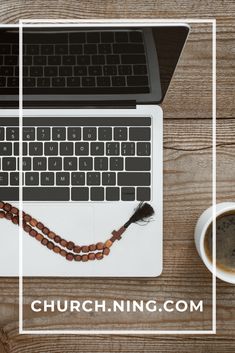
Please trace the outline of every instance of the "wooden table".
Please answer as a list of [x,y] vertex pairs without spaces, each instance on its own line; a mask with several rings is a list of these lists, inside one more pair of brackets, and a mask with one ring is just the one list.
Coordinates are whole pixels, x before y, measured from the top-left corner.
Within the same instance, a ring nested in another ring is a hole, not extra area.
[[[26,297],[28,304],[34,295],[67,298],[75,298],[122,299],[147,299],[154,296],[161,299],[170,297],[174,299],[206,299],[207,307],[204,316],[197,314],[163,316],[159,318],[127,315],[111,317],[98,317],[99,328],[136,328],[148,327],[149,320],[153,328],[161,323],[161,329],[209,329],[211,309],[211,276],[202,264],[196,252],[193,240],[193,232],[196,221],[201,212],[211,204],[212,193],[211,186],[212,151],[211,128],[212,121],[211,98],[211,29],[209,25],[193,25],[188,42],[167,95],[163,103],[164,115],[164,270],[159,278],[147,280],[127,279],[44,279],[30,279],[27,286],[31,294]],[[48,1],[44,0],[32,1],[0,0],[0,23],[15,23],[20,18],[201,18],[217,18],[217,145],[217,201],[233,201],[235,196],[235,157],[234,150],[235,140],[234,59],[234,35],[235,29],[234,22],[235,4],[233,0],[219,1],[192,1],[151,0],[107,1],[97,0],[77,1],[73,0],[61,1]],[[235,347],[235,287],[217,280],[217,335],[156,335],[146,336],[137,334],[133,336],[127,334],[119,336],[108,335],[84,336],[69,335],[45,336],[18,335],[18,280],[13,278],[0,279],[0,353],[7,352],[33,353],[52,352],[189,352],[201,353],[206,352],[233,352]],[[53,316],[48,320],[47,316],[40,315],[34,320],[27,304],[25,304],[25,326],[37,328],[49,328],[56,325],[61,328],[71,327],[71,319],[66,316],[60,318]],[[80,322],[82,329],[89,328],[89,322],[96,318],[83,316]]]

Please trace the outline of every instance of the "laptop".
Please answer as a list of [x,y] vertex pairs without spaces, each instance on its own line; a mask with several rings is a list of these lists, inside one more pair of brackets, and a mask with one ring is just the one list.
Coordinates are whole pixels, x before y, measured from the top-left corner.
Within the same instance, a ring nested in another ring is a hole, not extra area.
[[[163,112],[161,106],[189,32],[188,24],[164,24],[153,26],[135,23],[128,25],[69,25],[63,25],[23,28],[23,126],[19,127],[19,30],[17,25],[0,25],[0,200],[19,206],[19,135],[22,128],[22,182],[23,210],[44,224],[61,237],[82,245],[104,242],[129,219],[140,202],[148,202],[156,212],[148,224],[135,224],[128,228],[121,240],[114,243],[110,254],[101,261],[71,262],[44,247],[26,232],[22,234],[22,262],[23,276],[110,277],[158,277],[163,271]],[[3,247],[0,258],[0,276],[19,276],[19,228],[3,218],[0,223],[0,229]]]

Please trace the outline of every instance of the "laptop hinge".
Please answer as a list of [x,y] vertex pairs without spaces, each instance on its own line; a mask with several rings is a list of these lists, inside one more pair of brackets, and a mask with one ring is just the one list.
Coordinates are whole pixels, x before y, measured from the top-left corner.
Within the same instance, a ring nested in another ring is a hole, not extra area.
[[63,108],[72,109],[76,108],[87,109],[123,109],[121,108],[130,109],[136,109],[136,101],[134,100],[127,100],[123,101],[113,100],[114,101],[108,100],[110,101],[24,101],[23,105],[25,109],[26,108],[34,108],[39,109],[46,108],[50,109]]

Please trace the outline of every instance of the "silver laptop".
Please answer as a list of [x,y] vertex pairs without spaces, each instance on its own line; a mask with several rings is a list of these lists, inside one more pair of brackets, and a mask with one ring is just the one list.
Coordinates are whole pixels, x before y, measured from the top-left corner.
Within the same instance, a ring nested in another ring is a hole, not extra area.
[[[163,101],[190,28],[185,24],[152,26],[135,24],[109,27],[100,25],[96,27],[83,24],[71,27],[62,26],[37,28],[28,26],[23,31],[23,126],[19,127],[19,34],[17,25],[1,25],[0,49],[0,200],[19,206],[19,131],[22,127],[22,181],[23,210],[42,222],[61,237],[82,245],[106,241],[112,233],[126,222],[140,202],[149,202],[156,212],[150,222],[145,225],[135,224],[128,228],[121,240],[114,243],[111,249],[111,254],[100,261],[79,262],[67,261],[61,256],[50,251],[26,233],[22,233],[22,267],[24,276],[129,277],[146,277],[159,276],[163,268],[163,177],[163,113],[159,104]],[[19,276],[19,228],[5,219],[1,219],[0,230],[4,250],[0,256],[0,276]]]

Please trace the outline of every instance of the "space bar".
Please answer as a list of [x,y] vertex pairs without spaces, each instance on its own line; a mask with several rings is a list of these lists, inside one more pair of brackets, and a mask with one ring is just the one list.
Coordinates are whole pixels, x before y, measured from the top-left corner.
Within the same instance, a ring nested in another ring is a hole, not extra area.
[[23,201],[68,201],[70,198],[69,188],[61,187],[38,187],[40,188],[33,187],[35,188],[24,187],[23,190]]

